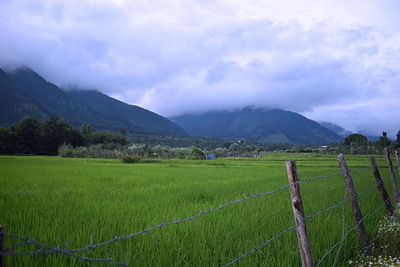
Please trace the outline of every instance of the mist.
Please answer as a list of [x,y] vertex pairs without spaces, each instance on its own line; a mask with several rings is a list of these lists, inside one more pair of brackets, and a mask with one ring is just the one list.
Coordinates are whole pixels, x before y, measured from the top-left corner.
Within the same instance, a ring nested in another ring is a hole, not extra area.
[[339,4],[335,1],[310,1],[279,3],[272,1],[248,1],[244,4],[233,1],[148,1],[144,2],[134,1],[15,1],[5,0],[0,5],[0,67],[10,69],[23,65],[29,67],[60,87],[76,86],[86,89],[95,89],[128,103],[138,105],[165,116],[174,116],[186,113],[200,113],[213,110],[230,110],[250,106],[284,109],[300,113],[314,120],[332,122],[352,131],[363,131],[378,136],[385,130],[392,139],[400,128],[399,109],[400,95],[400,32],[399,1],[355,1]]

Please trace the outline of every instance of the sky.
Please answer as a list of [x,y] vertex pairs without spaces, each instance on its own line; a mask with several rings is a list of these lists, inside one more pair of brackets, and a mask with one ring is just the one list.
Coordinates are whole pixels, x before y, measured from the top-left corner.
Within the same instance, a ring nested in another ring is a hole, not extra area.
[[0,0],[0,68],[10,69],[23,65],[31,68],[49,81],[61,87],[76,86],[87,89],[95,89],[130,104],[135,104],[165,116],[174,116],[186,113],[201,113],[213,110],[233,110],[248,106],[284,109],[300,113],[313,120],[332,122],[352,131],[378,135],[385,131],[393,138],[400,128],[400,2],[359,0],[327,1],[321,0],[285,1],[189,0],[183,1],[133,0],[40,0]]

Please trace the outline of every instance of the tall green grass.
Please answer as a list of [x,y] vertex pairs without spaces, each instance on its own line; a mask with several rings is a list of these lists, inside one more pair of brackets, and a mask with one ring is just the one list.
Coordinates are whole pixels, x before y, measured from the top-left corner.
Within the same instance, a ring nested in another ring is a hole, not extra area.
[[[210,161],[170,160],[157,163],[124,164],[118,160],[62,158],[56,157],[0,157],[0,222],[7,232],[29,237],[52,246],[78,248],[88,246],[91,236],[94,244],[114,237],[136,232],[159,223],[198,214],[200,209],[206,210],[253,193],[271,191],[287,184],[285,160],[297,160],[298,174],[303,178],[332,174],[340,171],[335,157],[299,154],[279,154],[273,153],[258,159],[218,159]],[[272,195],[243,202],[203,216],[190,222],[167,226],[128,240],[124,240],[85,252],[86,257],[110,257],[117,261],[129,261],[131,266],[220,266],[236,258],[294,224],[289,191],[285,189]],[[240,266],[301,266],[297,238],[294,230],[283,235],[263,248],[238,261]],[[301,184],[305,214],[310,215],[342,201],[345,193],[345,185],[341,174],[330,178],[316,180]],[[341,239],[342,229],[342,211],[340,207],[306,221],[315,262],[322,257],[325,251]],[[85,265],[81,261],[67,256],[47,255],[43,256],[5,256],[6,266],[68,266]],[[356,257],[360,247],[354,230],[347,238],[341,251],[339,266]],[[373,211],[382,205],[378,190],[372,189],[359,197],[361,210],[365,214]],[[354,183],[358,192],[374,183],[371,169],[359,174],[353,174]],[[370,166],[369,158],[364,156],[351,157],[347,155],[346,159],[350,169],[357,170]],[[371,238],[376,232],[376,225],[385,213],[384,208],[364,223]],[[347,230],[354,226],[350,205],[345,205],[345,225]],[[331,266],[336,258],[336,249],[325,260],[323,266]],[[4,245],[9,248],[16,241],[7,237]],[[389,178],[388,170],[380,168],[382,177]],[[378,165],[386,165],[383,158],[377,157]],[[391,183],[385,178],[385,183],[391,195]],[[34,246],[26,246],[24,250],[34,250]],[[94,262],[95,266],[104,264]]]

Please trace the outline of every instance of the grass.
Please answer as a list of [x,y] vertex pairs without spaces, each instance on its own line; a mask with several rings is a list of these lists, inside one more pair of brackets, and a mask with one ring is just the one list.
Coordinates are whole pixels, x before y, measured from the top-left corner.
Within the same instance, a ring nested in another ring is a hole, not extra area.
[[361,267],[364,266],[400,266],[400,245],[399,241],[400,235],[400,206],[396,204],[394,214],[391,216],[386,216],[380,221],[378,230],[378,234],[373,241],[371,248],[372,248],[371,255],[362,257],[356,261],[349,261],[352,262],[357,262],[357,265]]
[[[149,164],[143,163],[125,164],[118,160],[61,158],[57,157],[0,157],[0,224],[4,225],[6,232],[30,237],[52,246],[75,248],[84,247],[89,244],[91,236],[95,243],[138,231],[158,224],[164,220],[169,221],[198,214],[200,209],[205,210],[253,193],[270,191],[287,184],[285,161],[297,159],[298,174],[302,178],[332,174],[340,171],[335,157],[309,154],[274,154],[266,155],[260,159],[218,159],[209,161],[171,160]],[[165,227],[131,239],[121,241],[85,252],[86,257],[111,257],[116,261],[129,261],[131,266],[220,266],[236,258],[294,224],[288,188],[272,195],[243,202],[203,216],[193,221]],[[296,231],[290,231],[258,251],[238,261],[240,266],[301,266]],[[305,214],[310,215],[344,200],[345,186],[341,174],[327,179],[320,179],[301,184]],[[314,261],[318,261],[328,249],[341,239],[342,227],[341,207],[306,221],[309,234]],[[86,264],[69,256],[48,255],[44,256],[5,256],[5,266],[73,266]],[[363,213],[370,213],[383,204],[378,191],[373,189],[360,196],[360,206]],[[341,251],[339,266],[346,264],[349,259],[353,259],[360,249],[355,231],[346,240]],[[359,174],[353,174],[354,183],[358,192],[374,183],[371,169]],[[350,169],[359,170],[369,166],[369,158],[364,156],[346,156]],[[370,236],[376,234],[378,221],[385,215],[383,209],[364,223]],[[345,207],[345,225],[348,230],[354,226],[351,209],[348,203]],[[335,260],[337,249],[324,260],[324,266],[331,266]],[[7,236],[4,247],[10,248],[14,241]],[[388,169],[381,168],[382,177],[389,178]],[[391,181],[385,178],[385,183],[391,196]],[[387,165],[382,157],[377,157],[378,165]],[[24,250],[34,250],[34,246],[26,246]]]

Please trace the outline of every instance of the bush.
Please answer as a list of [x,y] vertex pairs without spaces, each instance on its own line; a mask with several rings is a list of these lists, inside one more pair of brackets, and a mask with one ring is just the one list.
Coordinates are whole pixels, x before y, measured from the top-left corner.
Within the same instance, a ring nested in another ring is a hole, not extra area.
[[95,145],[91,145],[87,147],[83,146],[77,147],[74,148],[72,145],[63,143],[58,150],[58,155],[62,157],[66,157],[87,158],[109,158],[116,159],[121,158],[125,152],[122,147],[118,149],[108,149],[106,145],[100,144]]
[[74,149],[72,145],[63,143],[59,148],[58,151],[58,155],[62,157],[73,157],[74,153]]
[[92,145],[88,147],[88,157],[95,158],[113,158],[115,159],[120,158],[124,155],[122,147],[116,148],[111,148],[106,144],[98,144],[96,145]]
[[75,147],[73,151],[73,157],[80,158],[87,158],[88,156],[88,151],[87,147],[81,146],[79,147]]
[[140,162],[142,158],[140,156],[132,155],[123,155],[121,158],[124,163],[136,163]]
[[355,265],[362,267],[363,266],[367,267],[372,266],[400,266],[400,258],[399,243],[398,241],[400,237],[400,207],[397,206],[393,215],[391,216],[386,216],[381,220],[379,224],[378,233],[377,237],[372,245],[372,255],[365,257],[363,251],[361,254],[361,258],[356,261],[349,261],[350,264],[356,263]]
[[200,149],[194,146],[191,147],[191,152],[190,152],[192,160],[193,159],[197,159],[202,160],[200,159],[205,159],[205,153]]

